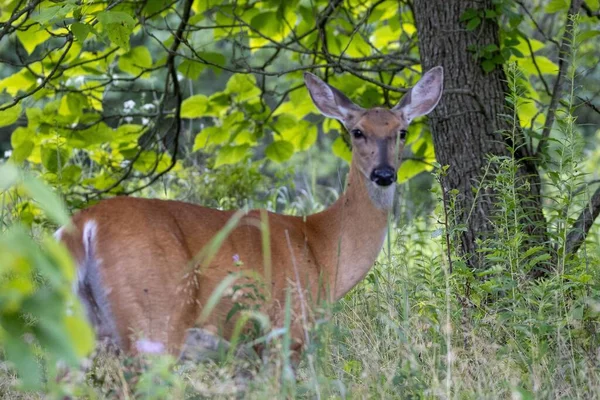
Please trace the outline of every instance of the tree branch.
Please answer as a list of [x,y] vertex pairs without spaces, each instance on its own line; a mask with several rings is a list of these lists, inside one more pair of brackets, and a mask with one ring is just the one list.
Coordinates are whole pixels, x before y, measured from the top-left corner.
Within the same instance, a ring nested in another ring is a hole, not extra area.
[[555,120],[556,112],[562,92],[562,84],[567,72],[568,63],[567,56],[569,49],[573,44],[573,34],[574,27],[572,21],[572,17],[578,13],[583,0],[571,0],[571,4],[567,13],[567,17],[565,29],[559,50],[559,61],[558,63],[559,69],[557,77],[553,87],[552,95],[540,141],[538,144],[535,155],[540,155],[543,151],[548,139]]
[[3,111],[16,105],[22,100],[36,93],[40,90],[45,87],[48,82],[53,78],[55,78],[58,71],[62,66],[62,62],[65,58],[71,47],[73,43],[73,35],[69,32],[63,45],[63,48],[66,44],[66,49],[62,52],[59,58],[53,68],[48,75],[46,75],[39,85],[22,95],[15,97],[12,102],[6,104],[0,107],[0,111]]
[[600,188],[598,188],[592,196],[589,202],[576,221],[566,238],[566,254],[575,254],[578,250],[586,238],[595,220],[600,213]]
[[25,14],[29,14],[42,0],[36,0],[30,2],[27,6],[20,10],[18,10],[19,6],[15,9],[9,20],[2,24],[2,30],[0,30],[0,41],[7,34],[13,33],[12,32],[17,27],[13,27],[11,24]]

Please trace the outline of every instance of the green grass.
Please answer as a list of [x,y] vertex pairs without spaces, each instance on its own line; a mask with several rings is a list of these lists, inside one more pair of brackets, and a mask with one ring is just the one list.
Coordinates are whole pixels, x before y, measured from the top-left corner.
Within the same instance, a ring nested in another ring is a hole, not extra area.
[[[600,353],[598,349],[598,257],[577,260],[579,266],[588,265],[592,276],[587,283],[578,282],[574,267],[569,277],[558,276],[539,282],[515,281],[517,295],[508,295],[499,288],[510,283],[510,275],[500,272],[479,280],[463,270],[450,276],[444,272],[442,237],[432,238],[432,231],[423,220],[394,231],[391,243],[391,255],[384,250],[375,268],[359,286],[333,307],[331,320],[323,322],[313,330],[307,352],[297,372],[297,380],[291,382],[284,378],[285,359],[280,342],[274,343],[267,358],[256,368],[250,368],[253,379],[242,379],[235,373],[242,362],[175,365],[170,358],[117,359],[105,354],[98,355],[88,372],[74,371],[59,384],[50,383],[46,389],[54,395],[60,393],[86,397],[92,394],[100,397],[141,398],[176,398],[233,397],[240,389],[249,398],[275,398],[287,393],[290,397],[309,398],[452,398],[469,399],[494,398],[600,398]],[[21,393],[14,389],[15,378],[3,364],[0,379],[0,398],[42,398],[43,394]],[[598,248],[591,245],[587,253],[598,254]],[[467,281],[470,295],[464,294]],[[598,243],[597,234],[591,241]]]

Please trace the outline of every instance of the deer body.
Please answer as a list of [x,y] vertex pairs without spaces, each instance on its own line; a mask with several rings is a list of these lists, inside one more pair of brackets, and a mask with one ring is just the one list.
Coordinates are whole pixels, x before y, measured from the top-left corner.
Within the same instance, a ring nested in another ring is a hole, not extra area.
[[391,110],[380,108],[365,110],[355,105],[338,91],[309,73],[305,79],[313,100],[322,113],[341,120],[353,136],[353,157],[345,193],[330,207],[322,212],[305,217],[298,217],[267,213],[271,262],[269,275],[265,270],[261,228],[261,211],[251,211],[245,214],[225,239],[215,256],[206,263],[195,258],[234,215],[234,211],[221,211],[181,202],[132,198],[107,199],[73,216],[73,229],[61,230],[58,235],[67,246],[78,265],[76,290],[99,337],[108,339],[127,352],[136,351],[138,340],[148,340],[174,355],[180,353],[190,329],[198,327],[229,339],[236,321],[230,314],[236,300],[236,294],[225,296],[200,326],[198,318],[215,288],[230,274],[242,270],[252,270],[264,278],[270,276],[270,282],[264,282],[270,295],[255,300],[255,308],[269,316],[274,327],[283,326],[287,287],[292,287],[292,311],[295,316],[291,328],[295,351],[299,350],[304,339],[303,324],[299,315],[310,311],[320,301],[332,302],[340,298],[364,278],[376,259],[385,238],[388,211],[392,208],[395,178],[406,127],[413,118],[430,112],[440,99],[443,76],[440,67],[428,72],[401,104]]

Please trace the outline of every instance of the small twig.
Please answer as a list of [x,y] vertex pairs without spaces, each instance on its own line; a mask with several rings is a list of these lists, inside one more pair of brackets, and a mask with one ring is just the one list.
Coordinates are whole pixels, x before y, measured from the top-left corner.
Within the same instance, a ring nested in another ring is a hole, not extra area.
[[600,114],[600,110],[597,106],[592,103],[590,99],[585,99],[579,96],[576,96],[580,101],[595,112],[599,114]]

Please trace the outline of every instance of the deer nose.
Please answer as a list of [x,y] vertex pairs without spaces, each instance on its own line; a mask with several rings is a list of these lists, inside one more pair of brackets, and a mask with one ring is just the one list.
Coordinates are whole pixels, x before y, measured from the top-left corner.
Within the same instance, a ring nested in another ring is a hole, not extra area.
[[396,181],[396,173],[394,169],[388,166],[380,167],[374,169],[371,174],[370,179],[375,183],[380,186],[388,186]]

